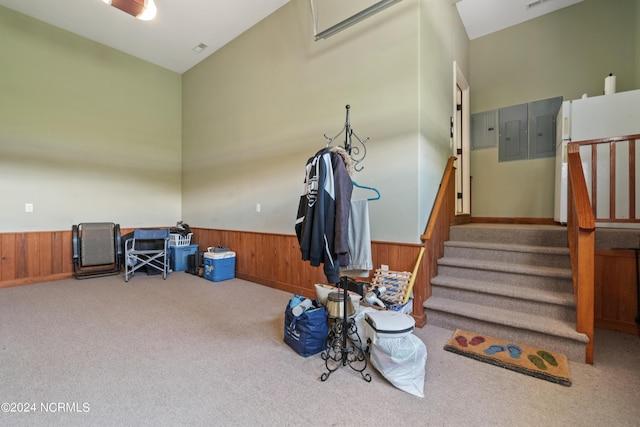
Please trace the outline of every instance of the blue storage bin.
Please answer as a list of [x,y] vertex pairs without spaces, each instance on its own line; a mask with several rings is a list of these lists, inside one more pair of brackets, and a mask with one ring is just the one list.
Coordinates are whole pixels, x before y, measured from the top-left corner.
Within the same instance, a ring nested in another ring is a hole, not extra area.
[[208,280],[216,282],[231,279],[235,277],[235,252],[229,251],[224,252],[204,252],[204,278]]
[[193,245],[177,246],[170,246],[170,265],[173,271],[185,271],[188,266],[188,256],[195,254],[198,250],[198,244]]

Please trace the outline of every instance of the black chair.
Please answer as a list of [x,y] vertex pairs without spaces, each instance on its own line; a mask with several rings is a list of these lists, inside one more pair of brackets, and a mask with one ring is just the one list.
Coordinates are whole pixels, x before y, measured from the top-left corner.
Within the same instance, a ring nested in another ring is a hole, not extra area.
[[74,271],[74,277],[78,279],[83,279],[93,277],[116,275],[121,272],[122,264],[122,245],[119,225],[107,222],[101,222],[99,223],[82,223],[72,226],[72,236]]
[[161,271],[165,280],[169,270],[169,247],[170,229],[136,229],[133,234],[133,237],[126,240],[124,252],[125,276],[126,283],[129,279],[140,268],[145,267],[147,271]]

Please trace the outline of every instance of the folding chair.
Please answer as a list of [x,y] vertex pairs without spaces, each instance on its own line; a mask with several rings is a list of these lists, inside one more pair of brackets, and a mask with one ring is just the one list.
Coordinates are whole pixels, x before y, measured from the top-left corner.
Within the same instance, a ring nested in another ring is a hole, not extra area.
[[106,222],[99,223],[82,223],[72,226],[72,235],[74,275],[77,279],[112,275],[116,275],[120,273],[122,264],[122,246],[121,241],[120,228],[118,224]]
[[135,229],[133,237],[125,241],[125,281],[128,282],[129,277],[133,276],[136,271],[145,266],[148,272],[154,270],[161,271],[165,280],[169,269],[169,258],[168,254],[170,233],[170,229]]

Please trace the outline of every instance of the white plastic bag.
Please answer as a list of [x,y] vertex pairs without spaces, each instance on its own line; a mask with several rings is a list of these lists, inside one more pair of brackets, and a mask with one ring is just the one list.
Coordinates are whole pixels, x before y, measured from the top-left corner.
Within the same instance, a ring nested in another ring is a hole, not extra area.
[[397,338],[379,338],[372,346],[370,360],[372,365],[392,384],[401,390],[422,398],[424,397],[424,389],[425,369],[427,358],[427,351],[426,346],[416,335],[411,334]]

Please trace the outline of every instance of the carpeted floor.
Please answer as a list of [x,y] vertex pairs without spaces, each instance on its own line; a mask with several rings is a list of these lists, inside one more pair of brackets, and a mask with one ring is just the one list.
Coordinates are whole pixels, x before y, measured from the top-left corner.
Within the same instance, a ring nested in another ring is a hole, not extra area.
[[7,426],[180,426],[388,426],[472,426],[499,425],[522,426],[635,426],[640,418],[638,395],[640,388],[640,337],[597,330],[594,366],[570,362],[572,387],[565,387],[464,358],[442,349],[454,331],[428,326],[414,332],[428,347],[423,399],[396,389],[369,366],[373,382],[365,383],[358,373],[342,367],[325,382],[319,380],[325,369],[320,355],[303,358],[283,343],[283,316],[291,294],[237,279],[215,283],[182,273],[172,273],[165,282],[161,277],[138,275],[125,284],[123,277],[71,280],[0,289],[0,425]]

